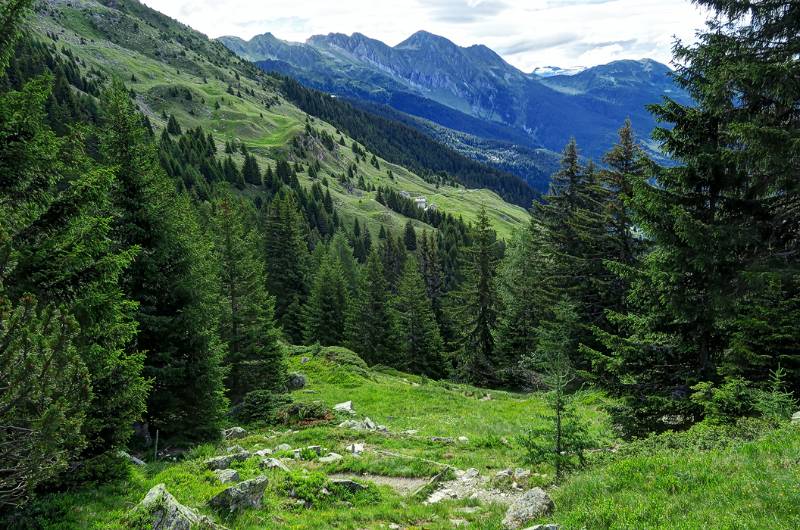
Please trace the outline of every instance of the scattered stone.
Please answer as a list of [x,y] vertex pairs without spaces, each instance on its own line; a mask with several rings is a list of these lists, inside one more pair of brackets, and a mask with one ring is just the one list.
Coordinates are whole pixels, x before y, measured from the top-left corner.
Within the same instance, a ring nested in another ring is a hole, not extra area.
[[468,526],[470,524],[464,519],[449,519],[450,524],[456,527]]
[[454,443],[454,439],[450,437],[444,437],[434,436],[429,439],[433,442],[437,442],[441,443],[450,444]]
[[791,423],[794,424],[800,424],[800,411],[798,411],[793,414],[791,418]]
[[240,479],[239,475],[237,471],[232,469],[219,469],[214,471],[215,475],[216,475],[219,482],[225,484],[225,483],[238,482]]
[[392,523],[387,527],[391,530],[401,530],[402,528],[399,524],[393,523]]
[[133,464],[139,466],[144,466],[146,462],[124,451],[118,451],[118,457],[129,460]]
[[416,435],[419,431],[415,429],[407,429],[409,430],[402,431],[401,434],[412,436]]
[[268,480],[262,476],[250,480],[244,481],[234,486],[227,488],[215,496],[209,501],[209,505],[218,510],[228,513],[234,513],[247,508],[256,508],[260,506]]
[[461,443],[468,443],[469,441],[468,437],[464,436],[460,436],[456,439]]
[[475,468],[468,468],[463,474],[460,478],[463,480],[470,480],[474,478],[478,477],[479,473],[477,469]]
[[493,399],[491,395],[490,394],[486,394],[481,398],[479,399],[482,401],[489,401]]
[[544,490],[537,487],[526,492],[521,496],[509,507],[503,520],[503,525],[509,529],[519,529],[526,523],[543,515],[550,513],[553,508],[553,502]]
[[349,400],[344,402],[336,404],[333,409],[338,412],[346,412],[352,414],[356,414],[353,408],[352,401]]
[[363,421],[363,423],[364,427],[368,430],[376,430],[377,426],[369,417],[365,417]]
[[384,425],[377,425],[376,428],[377,431],[386,433],[387,431],[388,433],[388,427]]
[[526,529],[527,530],[560,530],[560,525],[556,524],[539,524],[534,526],[533,526]]
[[232,463],[235,462],[247,460],[252,455],[248,452],[243,450],[243,452],[225,455],[212,458],[209,459],[204,462],[205,467],[211,470],[225,469],[229,468]]
[[367,431],[388,432],[388,428],[384,425],[375,424],[370,418],[366,417],[363,421],[353,420],[346,420],[340,423],[337,427],[344,428],[348,428],[361,431]]
[[429,480],[427,483],[421,486],[411,494],[416,497],[435,488],[443,481],[448,477],[451,469],[449,466],[446,466]]
[[234,445],[226,448],[226,453],[238,453],[245,452],[245,450],[242,446],[238,445]]
[[521,468],[516,468],[513,473],[513,477],[515,481],[521,481],[529,479],[531,476],[531,471]]
[[290,445],[285,443],[283,443],[275,447],[275,451],[289,451],[292,449]]
[[319,458],[319,462],[325,464],[334,462],[342,459],[343,457],[339,454],[331,452],[327,456],[321,457]]
[[511,477],[513,476],[514,472],[512,469],[508,468],[498,471],[495,475],[496,478]]
[[253,452],[255,453],[252,453],[256,456],[262,457],[271,455],[273,452],[271,449],[267,448]]
[[353,494],[363,490],[368,487],[364,485],[349,479],[335,479],[331,480],[331,484],[342,488]]
[[246,437],[248,433],[244,428],[238,427],[234,427],[227,429],[223,430],[222,433],[223,439],[227,440],[240,439]]
[[446,499],[457,499],[458,495],[455,491],[449,488],[443,488],[436,491],[427,498],[426,503],[429,504],[434,504]]
[[307,357],[302,357],[301,359],[301,363],[304,364],[310,361],[311,360]]
[[282,462],[278,459],[274,458],[263,458],[259,464],[259,467],[263,469],[276,469],[274,468],[280,469],[288,473],[289,468]]
[[303,374],[295,372],[288,374],[287,379],[287,386],[290,391],[303,389],[306,385],[306,376]]
[[355,455],[361,454],[365,449],[365,445],[362,443],[355,443],[348,445],[346,448],[349,452]]
[[208,517],[200,515],[193,510],[181,504],[166,490],[165,485],[162,483],[152,487],[136,509],[144,511],[148,514],[149,526],[153,530],[189,530],[195,528],[221,530],[225,528],[211,521]]

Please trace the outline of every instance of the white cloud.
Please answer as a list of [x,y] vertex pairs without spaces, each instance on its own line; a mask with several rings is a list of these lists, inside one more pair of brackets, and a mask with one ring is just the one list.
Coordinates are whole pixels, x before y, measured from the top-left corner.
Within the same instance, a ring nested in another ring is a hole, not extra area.
[[321,0],[303,0],[299,2],[262,0],[143,0],[146,4],[212,37],[235,35],[247,39],[257,34],[269,32],[284,40],[303,41],[314,34],[359,32],[394,46],[420,28],[444,36],[460,45],[484,44],[500,53],[508,62],[524,71],[529,71],[538,66],[590,66],[620,59],[648,57],[669,63],[673,36],[691,41],[707,16],[687,0]]

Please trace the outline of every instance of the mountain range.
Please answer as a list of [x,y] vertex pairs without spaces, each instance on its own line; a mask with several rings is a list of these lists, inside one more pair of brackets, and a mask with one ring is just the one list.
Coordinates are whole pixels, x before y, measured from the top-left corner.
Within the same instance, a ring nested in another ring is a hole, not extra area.
[[599,160],[616,139],[616,132],[626,118],[630,118],[642,144],[654,158],[664,160],[656,145],[648,139],[655,122],[645,105],[658,102],[666,95],[685,103],[690,97],[673,83],[668,66],[649,59],[619,61],[584,69],[564,69],[549,67],[529,73],[522,72],[484,45],[461,47],[443,37],[420,30],[394,47],[356,32],[349,36],[339,33],[312,36],[304,43],[286,42],[267,32],[246,41],[236,37],[220,37],[220,41],[239,56],[253,62],[263,69],[294,77],[307,86],[346,98],[370,111],[401,120],[473,158],[515,173],[540,190],[546,189],[549,174],[556,166],[559,152],[573,135],[576,139],[584,156]]

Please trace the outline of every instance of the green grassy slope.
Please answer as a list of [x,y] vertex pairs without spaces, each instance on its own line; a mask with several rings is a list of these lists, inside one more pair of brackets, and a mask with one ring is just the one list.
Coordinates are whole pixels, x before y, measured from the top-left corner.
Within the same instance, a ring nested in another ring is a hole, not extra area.
[[[541,424],[544,401],[540,396],[491,391],[491,400],[481,400],[487,391],[464,385],[433,381],[391,370],[367,368],[353,353],[341,348],[301,348],[289,357],[290,367],[307,375],[308,385],[292,395],[297,402],[320,402],[328,407],[352,399],[356,420],[367,416],[388,428],[389,433],[356,431],[336,426],[350,415],[340,412],[325,421],[265,428],[250,427],[246,439],[199,446],[176,461],[151,462],[142,467],[131,467],[130,477],[115,483],[42,497],[34,506],[40,529],[120,529],[129,513],[151,487],[162,482],[179,501],[226,524],[230,529],[269,529],[385,528],[391,524],[413,529],[453,529],[453,518],[468,521],[471,528],[500,530],[505,507],[499,504],[481,504],[473,500],[446,500],[432,506],[402,494],[387,485],[373,484],[360,494],[320,494],[327,474],[369,474],[361,482],[369,484],[369,477],[429,478],[447,466],[462,469],[474,467],[490,478],[498,469],[519,467],[522,453],[513,438],[528,426]],[[749,442],[732,442],[719,449],[719,440],[713,437],[710,450],[698,450],[703,434],[681,435],[683,449],[668,443],[649,443],[634,451],[592,452],[591,467],[568,478],[560,487],[551,486],[552,470],[538,466],[529,485],[546,486],[556,505],[554,513],[539,522],[558,522],[564,530],[597,529],[790,529],[800,527],[800,498],[799,481],[800,426],[788,425]],[[297,449],[316,444],[345,457],[336,463],[322,464],[314,457],[291,459],[291,451],[278,452],[291,471],[259,470],[257,457],[233,465],[243,480],[267,474],[269,482],[263,508],[249,510],[234,518],[220,519],[205,504],[224,488],[202,464],[204,459],[225,453],[233,443],[251,451],[285,444]],[[608,400],[593,392],[579,395],[578,412],[588,420],[597,449],[618,445],[602,407]],[[359,458],[348,454],[347,445],[364,442],[366,450]],[[433,436],[454,438],[449,442],[432,441]]]
[[[95,69],[107,77],[120,77],[137,95],[137,101],[156,127],[164,127],[163,113],[174,114],[184,128],[200,126],[213,133],[221,149],[225,141],[234,139],[246,144],[257,157],[262,168],[281,157],[293,159],[288,146],[292,139],[304,130],[307,115],[283,99],[270,78],[251,65],[239,59],[220,44],[134,1],[122,0],[113,2],[49,0],[37,12],[31,23],[34,31],[45,41],[56,34],[58,47],[68,49],[82,61],[87,71]],[[485,206],[500,236],[506,238],[529,218],[524,209],[508,204],[490,190],[465,190],[461,187],[443,186],[437,188],[410,171],[380,160],[380,170],[362,162],[358,167],[366,181],[424,196],[442,210],[464,218],[468,222],[475,218],[481,206]],[[398,232],[408,219],[375,202],[373,193],[348,192],[330,175],[343,173],[354,158],[347,138],[347,147],[337,145],[333,153],[318,153],[323,170],[320,176],[328,176],[332,195],[346,221],[358,218],[376,233],[381,223]],[[338,137],[334,128],[316,120],[314,126]],[[301,182],[310,185],[308,174],[301,173]],[[386,172],[390,167],[396,179],[391,181]],[[242,97],[227,93],[229,85]]]

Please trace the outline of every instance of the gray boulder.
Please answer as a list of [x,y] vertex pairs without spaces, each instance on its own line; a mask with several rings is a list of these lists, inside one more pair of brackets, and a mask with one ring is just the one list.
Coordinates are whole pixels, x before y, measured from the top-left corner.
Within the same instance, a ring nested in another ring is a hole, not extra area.
[[229,454],[211,458],[205,461],[204,464],[207,469],[214,470],[228,469],[232,463],[235,462],[247,460],[252,455],[248,452],[244,451],[242,452]]
[[521,495],[508,509],[502,524],[509,529],[518,529],[523,527],[526,523],[543,515],[550,513],[554,506],[552,501],[545,491],[538,487],[530,490]]
[[223,526],[217,524],[207,517],[200,515],[193,510],[179,503],[166,489],[164,483],[152,487],[137,507],[136,510],[147,514],[147,519],[152,530],[192,530],[196,529],[213,530],[224,530]]
[[330,481],[331,485],[337,486],[344,489],[353,494],[363,490],[367,488],[367,486],[349,479],[335,479]]
[[791,423],[794,424],[800,424],[800,411],[798,411],[793,414],[791,418]]
[[259,464],[260,469],[275,469],[275,468],[283,470],[283,471],[288,472],[289,468],[279,460],[275,458],[263,458]]
[[231,440],[244,438],[248,434],[246,430],[240,427],[236,426],[222,431],[222,435],[225,440]]
[[146,462],[124,451],[118,451],[118,456],[129,461],[133,464],[139,466],[144,466]]
[[249,508],[256,508],[260,506],[267,483],[267,478],[262,476],[242,482],[224,490],[212,498],[209,502],[210,506],[221,512],[231,514]]
[[214,470],[214,473],[219,481],[219,482],[224,484],[227,483],[238,482],[240,479],[239,475],[237,471],[232,469],[223,469],[219,470]]
[[560,526],[556,524],[540,524],[528,528],[525,530],[560,530]]
[[318,459],[319,462],[324,464],[328,463],[332,463],[336,461],[341,460],[343,457],[339,454],[331,452],[327,455]]
[[333,410],[340,412],[346,412],[352,414],[356,413],[353,408],[352,401],[347,401],[334,405]]
[[294,372],[288,374],[287,381],[287,386],[290,391],[303,389],[306,385],[306,376],[301,373]]
[[292,449],[290,445],[285,443],[283,443],[275,447],[275,451],[289,451]]

